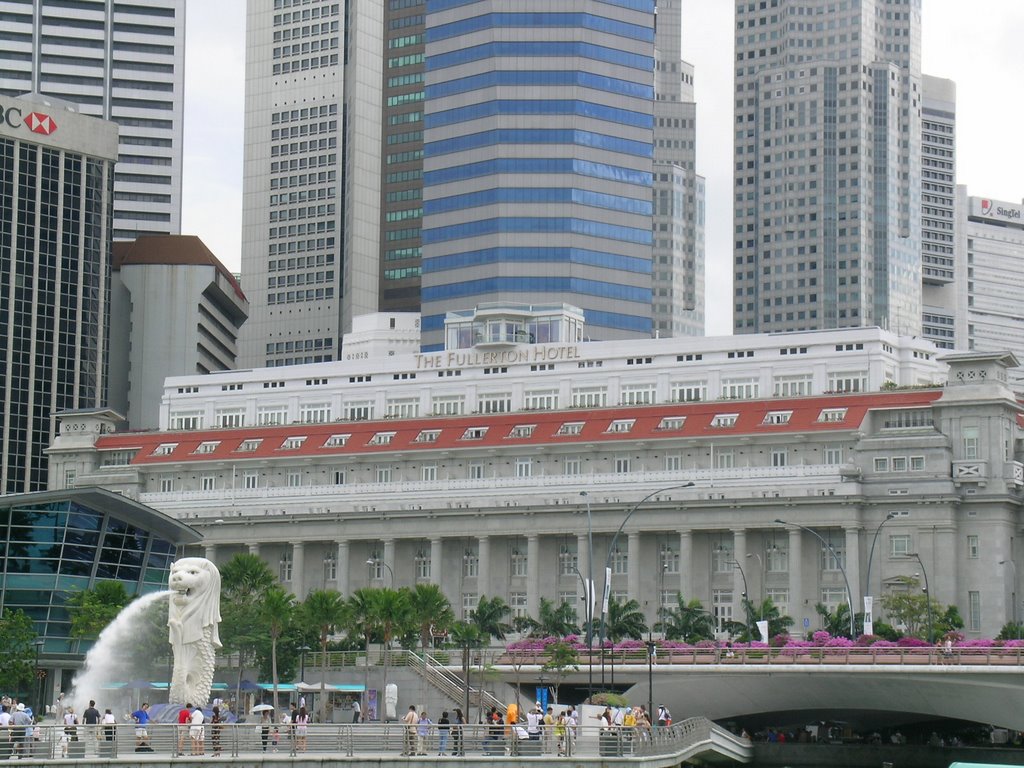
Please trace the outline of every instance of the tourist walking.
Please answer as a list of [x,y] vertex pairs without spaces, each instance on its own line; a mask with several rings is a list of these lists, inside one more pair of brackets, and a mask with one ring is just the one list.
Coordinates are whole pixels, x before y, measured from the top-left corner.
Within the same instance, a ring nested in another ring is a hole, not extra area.
[[464,728],[466,721],[461,709],[457,706],[454,710],[454,723],[452,729],[452,755],[465,756],[464,737]]
[[104,741],[109,742],[113,742],[115,737],[116,727],[116,719],[113,714],[111,708],[106,708],[102,720]]
[[445,756],[448,745],[450,725],[449,713],[446,709],[442,714],[437,723],[439,743],[439,756]]
[[419,718],[414,705],[411,705],[408,711],[402,721],[404,725],[403,740],[403,756],[411,756],[415,754],[416,750],[416,728]]
[[190,725],[189,729],[189,733],[192,749],[191,754],[196,756],[205,754],[205,727],[203,724],[205,719],[205,715],[200,707],[196,706],[193,710],[189,718]]
[[267,752],[267,746],[270,733],[271,722],[270,711],[268,710],[264,710],[261,715],[260,730],[261,743],[263,752]]
[[99,737],[99,731],[98,726],[101,719],[101,714],[95,705],[95,701],[90,699],[89,705],[83,713],[82,718],[83,722],[87,727],[86,731],[91,740],[98,741]]
[[178,725],[177,754],[183,756],[185,742],[188,737],[189,725],[192,707],[191,703],[186,703],[185,707],[179,710],[177,721]]
[[429,740],[431,722],[426,709],[423,709],[419,716],[417,727],[417,750],[416,754],[419,756],[426,756],[427,752],[427,747]]
[[310,717],[304,705],[300,707],[295,719],[295,746],[297,752],[305,752],[307,747],[307,734]]
[[213,756],[219,756],[221,753],[221,741],[224,719],[222,718],[219,705],[212,708],[211,725],[211,737]]

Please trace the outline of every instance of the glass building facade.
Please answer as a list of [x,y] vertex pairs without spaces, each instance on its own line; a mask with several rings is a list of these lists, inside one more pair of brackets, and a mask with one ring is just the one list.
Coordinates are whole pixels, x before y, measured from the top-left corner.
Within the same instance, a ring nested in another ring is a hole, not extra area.
[[484,303],[545,304],[568,302],[583,309],[588,327],[596,338],[650,337],[652,329],[652,193],[655,14],[653,0],[625,0],[563,4],[528,0],[513,5],[503,0],[427,0],[422,259],[423,346],[428,350],[442,347],[444,314]]
[[70,616],[65,604],[70,594],[92,588],[100,581],[120,581],[131,596],[165,589],[178,544],[195,543],[200,537],[191,529],[152,509],[114,493],[96,488],[14,495],[0,498],[0,610],[22,609],[32,619],[43,642],[42,655],[51,660],[78,656],[85,650],[70,634]]

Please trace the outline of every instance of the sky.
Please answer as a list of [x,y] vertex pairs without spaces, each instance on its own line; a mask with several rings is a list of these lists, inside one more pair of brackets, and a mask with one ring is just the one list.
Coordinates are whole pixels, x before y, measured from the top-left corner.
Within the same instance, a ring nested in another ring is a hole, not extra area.
[[[923,0],[922,73],[955,81],[957,88],[957,179],[972,194],[1016,203],[1024,199],[1024,100],[1020,83],[1024,74],[1024,3],[1019,0],[989,0],[980,4],[960,0]],[[242,145],[244,113],[245,0],[187,0],[186,21],[185,122],[182,234],[198,235],[233,272],[241,269]],[[697,172],[707,177],[706,257],[707,269],[707,335],[731,334],[733,3],[728,0],[683,0],[683,57],[695,65],[695,97],[697,104]]]

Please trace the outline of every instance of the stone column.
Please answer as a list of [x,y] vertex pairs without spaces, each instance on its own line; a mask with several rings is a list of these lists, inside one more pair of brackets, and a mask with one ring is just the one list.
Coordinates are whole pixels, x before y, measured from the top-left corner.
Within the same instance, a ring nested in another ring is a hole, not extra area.
[[[637,531],[628,533],[627,554],[627,599],[633,599],[638,601],[642,607],[644,602],[640,592],[640,535]],[[657,565],[654,573],[657,573]]]
[[491,569],[491,539],[487,536],[482,536],[478,538],[478,562],[477,591],[478,597],[492,597],[491,592],[492,586],[490,577]]
[[441,575],[443,571],[442,550],[442,538],[432,538],[430,541],[430,583],[441,586]]
[[851,592],[851,599],[853,603],[851,607],[854,614],[863,608],[860,572],[861,555],[860,550],[860,528],[851,526],[845,529],[845,539],[846,557],[845,568]]
[[350,590],[349,573],[349,542],[347,540],[337,542],[336,561],[337,591],[344,596],[348,596]]
[[213,543],[205,543],[204,546],[204,558],[212,562],[216,563],[216,553],[217,545]]
[[293,542],[292,547],[292,571],[291,590],[300,601],[305,597],[304,582],[304,557],[305,553],[304,542]]
[[679,531],[679,581],[678,585],[681,595],[687,602],[695,598],[693,583],[692,553],[693,547],[692,531]]
[[[395,569],[395,540],[390,538],[383,541],[384,548],[382,562],[388,566],[383,568],[384,573],[382,574],[385,585],[389,586],[394,589],[398,589],[397,576]],[[392,569],[389,572],[388,568]]]
[[531,533],[527,538],[527,612],[530,617],[536,618],[538,614],[540,591],[540,582],[539,575],[540,567],[539,536]]
[[[577,561],[578,569],[583,580],[582,584],[577,576],[577,592],[581,598],[578,603],[579,608],[577,612],[581,625],[586,622],[588,617],[587,594],[583,584],[590,579],[590,563],[589,540],[587,534],[577,534]],[[594,576],[596,582],[596,573]]]
[[[806,607],[804,601],[805,600],[802,569],[802,542],[803,530],[798,528],[789,528],[789,577],[790,599],[790,614],[795,622],[794,629],[798,632],[803,631],[802,623],[803,617],[811,618],[811,612]],[[818,602],[818,597],[813,602]]]

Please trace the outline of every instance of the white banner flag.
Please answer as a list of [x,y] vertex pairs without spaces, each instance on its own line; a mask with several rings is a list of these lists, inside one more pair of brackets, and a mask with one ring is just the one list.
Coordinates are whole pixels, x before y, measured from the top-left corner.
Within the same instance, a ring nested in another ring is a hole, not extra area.
[[769,643],[768,631],[768,621],[764,620],[760,620],[756,622],[757,629],[761,636],[762,642]]
[[873,597],[866,594],[863,598],[864,605],[863,624],[863,634],[868,635],[873,635]]

